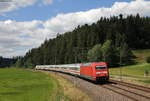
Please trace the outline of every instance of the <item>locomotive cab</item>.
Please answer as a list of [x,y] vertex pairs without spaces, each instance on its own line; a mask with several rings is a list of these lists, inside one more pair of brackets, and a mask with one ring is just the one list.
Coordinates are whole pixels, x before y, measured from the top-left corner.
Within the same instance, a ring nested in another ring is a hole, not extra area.
[[95,73],[96,81],[108,81],[109,79],[109,73],[108,69],[107,64],[101,64],[93,66],[95,67]]
[[80,68],[80,76],[91,80],[94,81],[99,81],[97,82],[102,81],[108,81],[109,79],[109,74],[107,64],[104,62],[93,62],[95,63],[90,63],[82,64]]

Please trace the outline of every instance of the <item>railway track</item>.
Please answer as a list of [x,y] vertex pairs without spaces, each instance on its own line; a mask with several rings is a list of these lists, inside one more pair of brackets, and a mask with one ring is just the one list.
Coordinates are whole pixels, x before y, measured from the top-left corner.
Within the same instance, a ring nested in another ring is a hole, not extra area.
[[[111,81],[107,84],[101,85],[97,85],[100,86],[111,91],[123,96],[133,101],[150,101],[150,88],[146,87],[133,84],[120,81],[114,80],[109,80]],[[74,75],[69,75],[71,74],[62,73],[64,74],[75,77]]]
[[114,80],[110,80],[111,83],[115,83],[120,85],[127,86],[131,88],[134,88],[145,92],[150,93],[150,88],[148,87],[146,87],[138,85],[125,82]]
[[105,85],[99,85],[107,89],[119,94],[128,98],[134,101],[150,101],[150,88],[145,87],[129,83],[127,83],[119,81],[114,80],[110,80],[111,82],[109,84]]

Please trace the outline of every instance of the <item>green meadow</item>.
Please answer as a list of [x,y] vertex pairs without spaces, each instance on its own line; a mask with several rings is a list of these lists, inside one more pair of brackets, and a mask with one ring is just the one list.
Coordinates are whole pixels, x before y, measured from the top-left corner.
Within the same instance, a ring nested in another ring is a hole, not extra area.
[[35,72],[26,70],[17,69],[13,68],[8,68],[10,69],[0,69],[0,101],[59,101],[60,97],[64,96],[63,95],[62,92],[58,92],[61,91],[57,81],[51,77],[45,74],[39,72]]
[[[150,56],[150,49],[145,49],[147,50],[134,50],[133,52],[136,57],[135,59],[136,63],[135,65],[125,66],[118,68],[112,68],[110,69],[110,73],[111,77],[116,78],[120,79],[118,78],[122,77],[122,79],[128,79],[138,81],[145,83],[146,83],[150,84],[150,64],[148,63],[146,63],[146,57],[149,56]],[[148,71],[149,72],[149,76],[144,76],[145,71]],[[120,76],[121,75],[123,76]]]
[[81,91],[73,84],[67,80],[60,76],[54,73],[46,72],[42,72],[27,70],[20,69],[14,68],[7,68],[3,69],[0,69],[0,101],[91,101],[91,100],[85,93]]
[[[116,78],[120,78],[120,74],[121,76],[122,74],[122,79],[129,79],[142,82],[146,83],[150,83],[150,64],[144,63],[143,64],[139,64],[130,66],[126,66],[119,68],[111,68],[110,70],[110,74],[111,76]],[[149,71],[149,76],[145,77],[144,74],[144,73],[146,70]],[[121,70],[121,74],[120,73]]]

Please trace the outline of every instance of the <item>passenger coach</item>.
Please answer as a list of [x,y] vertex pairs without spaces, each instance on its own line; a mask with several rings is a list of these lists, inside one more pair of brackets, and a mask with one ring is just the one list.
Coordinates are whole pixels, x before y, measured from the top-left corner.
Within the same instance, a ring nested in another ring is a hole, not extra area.
[[93,63],[77,64],[73,64],[57,65],[40,65],[36,66],[35,70],[36,69],[45,70],[49,70],[54,71],[67,73],[79,76],[93,81],[108,81],[109,79],[109,72],[108,68],[107,63],[103,62],[91,62]]

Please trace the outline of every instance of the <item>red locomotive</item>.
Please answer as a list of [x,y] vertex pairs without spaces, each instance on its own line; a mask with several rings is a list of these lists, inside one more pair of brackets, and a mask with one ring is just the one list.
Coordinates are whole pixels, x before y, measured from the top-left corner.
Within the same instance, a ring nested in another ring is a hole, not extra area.
[[80,67],[80,76],[94,81],[108,81],[109,79],[109,71],[106,63],[104,62],[96,62],[94,63],[90,63],[82,64]]
[[73,64],[57,65],[42,65],[36,66],[35,70],[36,69],[45,70],[49,70],[54,71],[67,73],[79,76],[93,81],[108,81],[109,79],[109,72],[107,64],[104,62],[93,62],[93,63],[77,64]]

